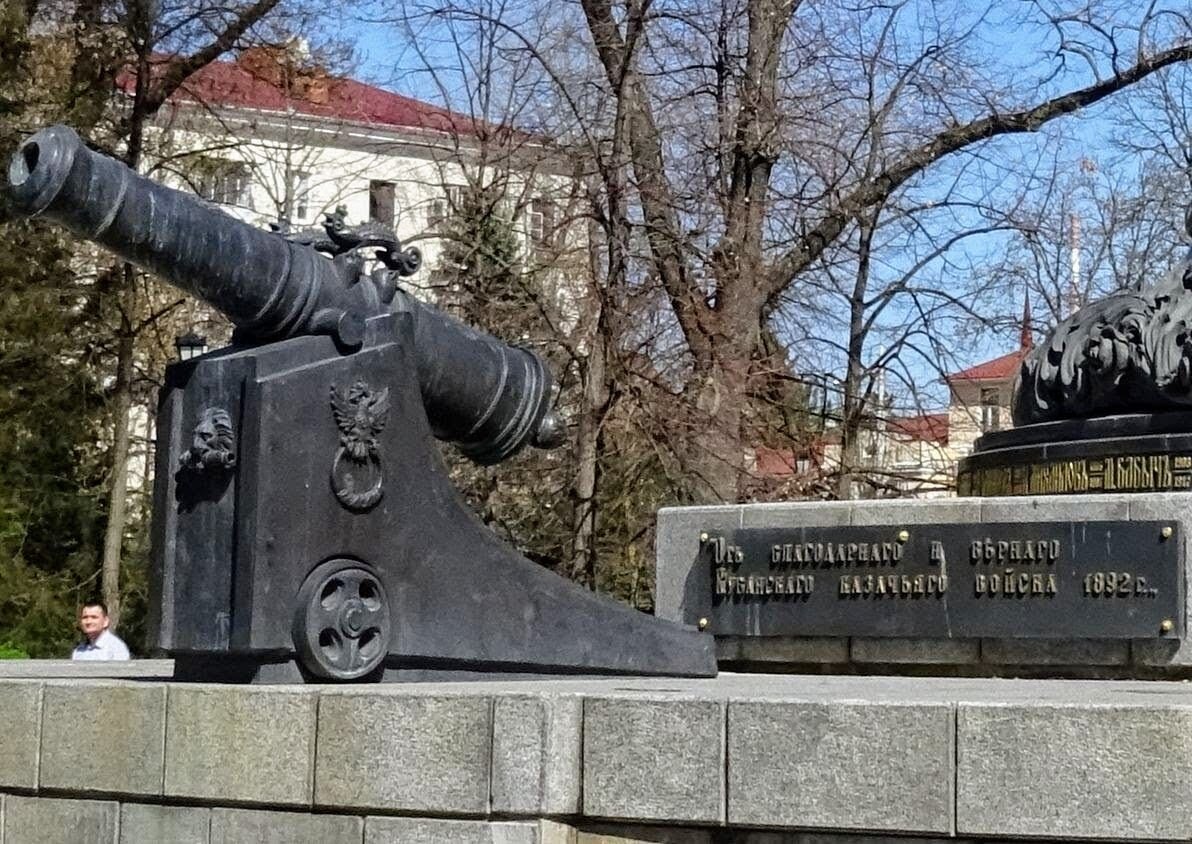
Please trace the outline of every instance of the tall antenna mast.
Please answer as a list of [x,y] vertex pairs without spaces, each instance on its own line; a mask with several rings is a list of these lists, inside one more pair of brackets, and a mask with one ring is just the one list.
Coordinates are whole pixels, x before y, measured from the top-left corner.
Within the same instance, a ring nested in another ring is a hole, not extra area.
[[1073,313],[1080,307],[1080,217],[1075,213],[1070,213],[1070,275],[1067,299],[1067,315]]

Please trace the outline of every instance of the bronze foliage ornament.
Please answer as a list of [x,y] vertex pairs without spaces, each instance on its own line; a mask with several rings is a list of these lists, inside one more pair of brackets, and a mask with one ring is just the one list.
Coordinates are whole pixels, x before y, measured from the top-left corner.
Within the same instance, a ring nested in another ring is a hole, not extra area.
[[[1192,408],[1192,253],[1155,285],[1116,293],[1087,305],[1059,323],[1043,345],[1038,346],[1024,361],[1014,397],[1013,418],[1015,426],[1069,419]],[[1185,224],[1192,236],[1192,209]]]
[[337,499],[347,508],[354,511],[368,510],[377,504],[383,496],[383,475],[378,438],[385,428],[390,404],[388,387],[377,392],[359,377],[342,396],[333,384],[330,391],[332,412],[340,433],[340,445],[333,462],[331,473],[331,484]]

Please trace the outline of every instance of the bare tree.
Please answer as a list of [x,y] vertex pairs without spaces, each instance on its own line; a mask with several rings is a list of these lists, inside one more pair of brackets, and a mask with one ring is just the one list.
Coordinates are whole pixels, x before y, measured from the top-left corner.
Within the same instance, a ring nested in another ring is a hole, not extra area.
[[[115,6],[101,2],[79,4],[75,14],[88,18],[97,29],[102,21],[117,19],[120,24],[104,26],[127,51],[109,55],[107,65],[86,72],[107,74],[114,84],[119,73],[132,70],[132,94],[115,114],[106,132],[97,133],[96,138],[121,151],[121,158],[129,167],[138,168],[145,150],[147,128],[153,116],[188,78],[234,46],[247,31],[273,10],[279,0],[257,0],[244,4],[203,2],[172,7],[138,1]],[[138,272],[130,265],[124,264],[114,293],[117,307],[114,381],[110,401],[113,424],[105,534],[101,564],[102,593],[116,625],[121,605],[120,574],[127,516],[129,455],[131,440],[130,418],[138,335],[154,319],[138,309]],[[161,60],[163,49],[169,57]],[[84,56],[83,66],[91,64]]]

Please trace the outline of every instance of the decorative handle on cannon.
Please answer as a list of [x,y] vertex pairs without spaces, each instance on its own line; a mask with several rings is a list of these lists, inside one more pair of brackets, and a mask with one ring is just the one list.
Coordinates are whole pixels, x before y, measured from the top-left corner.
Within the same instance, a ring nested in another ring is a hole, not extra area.
[[543,448],[560,444],[562,431],[558,418],[550,409],[551,376],[539,356],[527,350],[513,347],[465,326],[398,289],[392,276],[411,273],[417,265],[417,253],[402,253],[372,277],[361,273],[361,260],[346,254],[331,258],[311,245],[245,224],[193,196],[144,179],[117,160],[89,150],[71,128],[59,125],[46,128],[25,141],[13,156],[8,170],[9,196],[18,213],[49,219],[211,304],[237,325],[237,343],[260,343],[308,334],[331,334],[344,351],[353,351],[363,344],[365,319],[392,309],[410,312],[414,318],[419,382],[424,405],[436,436],[456,443],[471,459],[488,464],[507,458],[529,442]]

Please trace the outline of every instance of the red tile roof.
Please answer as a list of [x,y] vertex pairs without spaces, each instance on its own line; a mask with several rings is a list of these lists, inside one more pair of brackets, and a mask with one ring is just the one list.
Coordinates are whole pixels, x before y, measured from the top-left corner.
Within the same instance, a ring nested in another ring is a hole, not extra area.
[[797,452],[791,449],[777,449],[763,446],[755,447],[755,471],[758,476],[773,478],[794,476],[799,473],[799,461],[805,461],[806,470],[819,467],[822,461],[822,444],[813,443],[806,448]]
[[1027,348],[1021,348],[1012,352],[946,376],[946,380],[951,381],[965,380],[970,381],[993,380],[1008,380],[1013,378],[1019,371],[1022,361],[1031,350]]
[[[248,51],[236,62],[214,62],[194,73],[170,99],[197,102],[219,107],[245,108],[284,113],[289,109],[313,116],[377,126],[423,129],[445,132],[474,132],[483,125],[467,116],[351,79],[330,76],[319,70],[289,76],[298,83],[282,86],[277,64]],[[132,93],[135,80],[133,72],[125,72],[118,77],[117,84],[126,93]],[[164,56],[154,62],[154,73],[160,72],[171,59]]]
[[905,437],[913,441],[933,442],[942,445],[948,445],[949,421],[947,413],[936,413],[902,417],[891,417],[887,422],[887,429],[893,434]]

